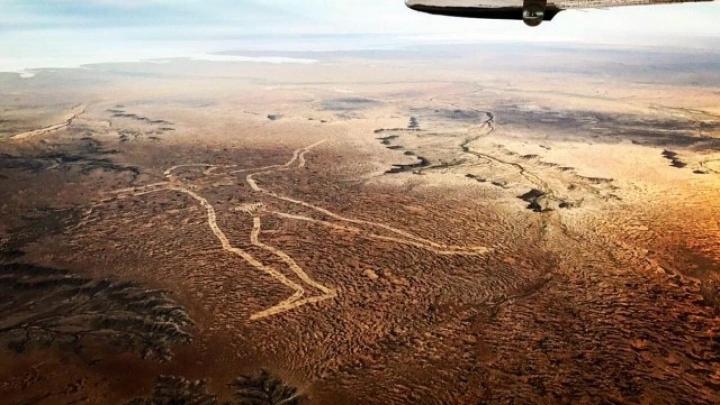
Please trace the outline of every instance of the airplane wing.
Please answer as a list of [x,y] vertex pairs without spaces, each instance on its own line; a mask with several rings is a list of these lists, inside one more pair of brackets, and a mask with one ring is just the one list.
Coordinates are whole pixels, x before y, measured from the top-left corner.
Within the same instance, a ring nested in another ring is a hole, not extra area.
[[623,6],[664,4],[707,1],[714,0],[406,0],[406,5],[413,10],[434,14],[463,17],[493,19],[502,19],[523,20],[528,26],[536,26],[545,20],[552,20],[561,10],[572,9],[605,8]]

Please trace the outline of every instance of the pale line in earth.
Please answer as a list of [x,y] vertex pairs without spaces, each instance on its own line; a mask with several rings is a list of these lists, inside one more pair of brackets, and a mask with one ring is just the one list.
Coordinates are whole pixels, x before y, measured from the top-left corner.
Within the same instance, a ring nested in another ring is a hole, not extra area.
[[[265,173],[269,171],[262,171],[249,174],[246,177],[246,181],[250,186],[253,191],[261,192],[274,198],[304,206],[338,220],[351,223],[367,225],[381,228],[385,230],[429,245],[441,249],[446,246],[423,238],[385,224],[345,217],[325,209],[300,200],[296,200],[289,197],[283,196],[260,187],[255,180],[253,176]],[[286,163],[283,167],[289,167],[295,160],[299,159],[302,166],[297,166],[302,168],[305,164],[304,154],[323,142],[323,141],[311,145],[297,150],[294,154],[292,159]],[[484,247],[477,247],[472,250],[482,251],[486,252],[488,249]]]
[[488,249],[484,247],[463,247],[447,245],[443,245],[445,249],[439,249],[433,246],[413,240],[398,238],[371,233],[363,236],[363,230],[355,227],[339,225],[333,222],[318,220],[314,218],[275,211],[270,211],[271,214],[288,219],[309,222],[344,231],[360,234],[360,236],[369,239],[381,240],[393,242],[406,245],[413,246],[427,250],[439,255],[477,255],[487,253]]
[[[238,256],[257,269],[269,275],[294,291],[293,295],[275,306],[251,315],[250,319],[255,320],[285,312],[306,304],[318,302],[337,297],[336,291],[321,284],[312,279],[291,257],[281,250],[260,242],[259,235],[261,228],[261,221],[259,216],[253,215],[253,229],[250,236],[251,244],[269,252],[280,258],[298,278],[308,285],[322,292],[322,295],[303,298],[305,290],[302,286],[290,280],[283,274],[272,267],[264,264],[247,252],[233,245],[217,223],[217,214],[211,203],[206,199],[187,187],[177,184],[172,173],[178,169],[189,167],[207,167],[205,173],[214,168],[229,167],[237,167],[236,165],[184,164],[171,167],[164,172],[170,181],[151,184],[146,186],[121,189],[112,193],[119,194],[130,192],[137,196],[159,191],[171,190],[180,192],[188,195],[197,201],[206,210],[209,228],[220,242],[223,249]],[[292,158],[286,163],[282,165],[275,165],[259,168],[265,172],[275,169],[289,168],[297,159],[301,168],[305,165],[304,154],[311,148],[325,141],[320,141],[315,144],[294,151]]]
[[321,284],[312,279],[291,257],[281,250],[263,243],[259,239],[259,235],[261,231],[261,218],[257,215],[253,215],[253,228],[250,239],[253,245],[270,252],[278,257],[306,284],[320,290],[323,294],[319,296],[307,297],[309,298],[291,300],[285,303],[280,304],[260,312],[253,314],[250,319],[255,320],[272,315],[291,310],[291,309],[313,302],[318,302],[337,297],[336,291]]
[[15,140],[22,140],[53,132],[69,127],[73,122],[76,119],[85,112],[86,106],[82,104],[81,105],[74,107],[72,112],[65,118],[63,122],[43,128],[38,129],[25,132],[14,135],[9,138]]
[[295,150],[291,159],[283,165],[274,165],[252,173],[246,176],[246,181],[253,191],[268,193],[267,191],[258,186],[254,178],[255,175],[271,172],[273,168],[287,169],[297,160],[299,160],[301,165],[297,168],[301,168],[305,166],[304,154],[313,148],[325,142],[325,140],[322,140],[311,145]]
[[164,174],[166,177],[172,174],[176,170],[181,168],[196,167],[207,167],[209,172],[210,169],[225,167],[227,168],[232,167],[237,167],[237,165],[219,165],[209,164],[197,163],[195,164],[186,164],[176,165],[169,168],[164,171]]
[[251,320],[261,319],[260,318],[290,310],[304,304],[298,301],[303,295],[305,291],[303,287],[296,283],[290,280],[283,274],[269,266],[265,265],[253,256],[245,251],[232,245],[227,237],[217,224],[217,215],[213,206],[203,197],[191,190],[187,188],[179,186],[171,186],[169,189],[187,194],[196,200],[206,209],[209,227],[221,244],[223,249],[240,257],[250,265],[274,278],[289,288],[294,290],[294,294],[286,300],[268,309],[252,315]]
[[[279,258],[305,285],[320,291],[321,295],[304,298],[306,291],[302,285],[293,281],[273,267],[266,265],[249,253],[233,245],[218,224],[216,210],[208,200],[177,180],[173,174],[177,169],[189,167],[205,167],[204,175],[215,175],[213,170],[217,168],[232,168],[238,165],[184,164],[170,167],[164,173],[168,181],[137,187],[132,187],[116,190],[111,194],[122,194],[130,192],[135,196],[162,191],[176,191],[186,194],[198,202],[206,211],[208,226],[221,245],[223,249],[239,257],[253,267],[267,274],[295,292],[290,297],[272,307],[252,314],[249,320],[256,320],[286,312],[306,304],[319,302],[337,297],[337,291],[313,280],[291,256],[279,249],[261,242],[260,237],[262,223],[258,211],[262,210],[262,205],[248,205],[240,210],[252,215],[253,226],[250,236],[250,244],[264,250]],[[254,168],[231,171],[229,174],[253,171],[244,178],[252,190],[282,201],[290,202],[310,209],[342,222],[379,228],[400,236],[396,237],[364,232],[359,228],[288,213],[272,211],[270,213],[284,218],[315,223],[336,229],[356,233],[368,239],[382,240],[421,248],[442,255],[478,255],[487,253],[490,249],[483,247],[463,247],[441,244],[412,234],[385,224],[345,217],[320,207],[271,192],[259,186],[253,176],[281,170],[287,170],[297,162],[297,168],[306,167],[305,155],[311,150],[326,141],[322,140],[311,145],[295,150],[292,156],[286,163]]]

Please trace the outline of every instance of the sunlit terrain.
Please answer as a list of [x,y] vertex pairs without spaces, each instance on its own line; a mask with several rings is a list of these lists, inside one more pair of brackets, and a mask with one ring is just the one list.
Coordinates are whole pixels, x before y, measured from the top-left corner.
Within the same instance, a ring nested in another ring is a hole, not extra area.
[[227,52],[221,57],[91,65],[84,68],[37,70],[32,75],[0,74],[0,349],[0,393],[7,403],[221,403],[264,397],[265,403],[697,403],[717,403],[720,393],[718,345],[720,297],[720,53],[547,45],[533,47],[472,44],[323,52]]

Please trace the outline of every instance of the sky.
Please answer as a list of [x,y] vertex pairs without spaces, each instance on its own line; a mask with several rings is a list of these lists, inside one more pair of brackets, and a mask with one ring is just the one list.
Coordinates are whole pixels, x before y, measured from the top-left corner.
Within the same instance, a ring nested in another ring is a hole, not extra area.
[[[536,42],[562,42],[604,44],[617,46],[694,47],[720,51],[720,2],[615,8],[607,10],[566,11],[537,28],[529,28],[519,21],[478,20],[426,15],[407,9],[402,0],[8,0],[0,0],[0,72],[53,64],[57,67],[116,59],[137,59],[255,48],[296,48],[301,37],[305,47],[354,48],[391,46],[430,42],[465,42],[506,41],[515,43]],[[324,37],[324,41],[307,41],[308,36]]]

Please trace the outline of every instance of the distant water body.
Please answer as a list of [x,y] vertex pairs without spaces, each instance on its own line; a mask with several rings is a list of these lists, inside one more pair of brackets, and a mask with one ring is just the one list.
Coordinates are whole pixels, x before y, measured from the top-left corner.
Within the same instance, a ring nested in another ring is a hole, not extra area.
[[[529,35],[525,29],[519,37],[509,37],[500,32],[493,35],[468,32],[449,34],[330,34],[281,35],[265,34],[250,35],[237,31],[233,32],[225,29],[170,28],[56,29],[13,30],[0,28],[0,72],[12,72],[29,79],[44,69],[73,68],[90,68],[95,64],[131,62],[154,62],[182,58],[197,60],[246,63],[293,64],[317,63],[324,53],[366,51],[391,51],[412,48],[416,50],[428,49],[427,44],[476,44],[479,50],[493,51],[492,44],[502,43],[502,48],[536,46],[530,43],[553,44],[600,45],[601,42],[570,41],[566,35]],[[704,52],[720,53],[720,36],[686,38],[678,35],[661,40],[655,37],[633,37],[634,42],[623,40],[619,42],[623,47],[649,46],[656,49],[660,46],[667,51],[671,48],[686,49],[695,48]]]
[[70,60],[50,59],[19,60],[6,62],[0,59],[0,73],[14,73],[18,74],[20,78],[26,79],[34,77],[38,71],[53,69],[82,68],[88,68],[92,65],[105,63],[150,62],[161,62],[180,59],[185,59],[201,61],[222,62],[234,62],[280,64],[309,64],[316,63],[317,60],[305,58],[297,58],[277,56],[252,56],[230,55],[206,54],[200,54],[191,56],[179,56],[163,58],[143,58],[128,56],[124,58],[110,59],[76,58],[76,63]]
[[167,35],[156,36],[151,32],[136,30],[119,30],[109,31],[89,30],[36,30],[0,32],[0,72],[18,73],[22,78],[30,78],[44,69],[77,68],[88,68],[92,64],[134,62],[154,62],[172,59],[185,58],[194,60],[278,64],[310,64],[318,61],[312,58],[288,56],[286,52],[323,52],[374,49],[392,49],[418,41],[412,38],[381,35],[347,35],[343,36],[315,35],[274,36],[268,35],[224,37],[198,33],[197,37],[190,33],[179,33],[172,39],[167,39]]

